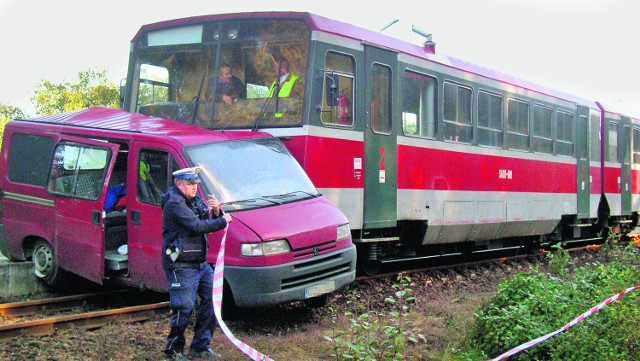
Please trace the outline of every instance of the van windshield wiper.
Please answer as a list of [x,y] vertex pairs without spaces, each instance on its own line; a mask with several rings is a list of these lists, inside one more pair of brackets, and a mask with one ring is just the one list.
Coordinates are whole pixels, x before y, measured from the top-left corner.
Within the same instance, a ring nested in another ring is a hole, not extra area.
[[292,197],[298,193],[302,193],[307,195],[313,198],[319,197],[319,194],[314,194],[304,191],[294,191],[288,193],[276,195],[262,196],[262,198],[279,199],[283,199]]
[[258,201],[263,201],[268,202],[274,204],[281,205],[282,203],[263,197],[258,197],[256,198],[249,199],[243,200],[233,201],[222,203],[224,205],[243,205],[255,203]]

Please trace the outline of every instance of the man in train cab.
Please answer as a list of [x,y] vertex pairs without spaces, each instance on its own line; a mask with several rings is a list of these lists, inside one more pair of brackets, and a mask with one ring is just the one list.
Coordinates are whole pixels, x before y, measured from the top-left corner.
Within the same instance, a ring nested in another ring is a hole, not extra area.
[[[240,99],[246,99],[247,95],[246,86],[238,77],[233,74],[231,66],[229,64],[223,63],[220,68],[217,77],[217,88],[215,89],[216,95],[216,103],[223,102],[228,105],[232,105]],[[213,84],[209,84],[209,91],[213,93]]]
[[208,243],[207,238],[208,233],[224,229],[232,219],[230,215],[224,213],[220,204],[212,194],[205,204],[198,192],[199,176],[200,167],[191,167],[173,172],[174,184],[162,197],[161,204],[163,211],[163,241],[162,264],[167,277],[171,312],[170,332],[167,338],[167,343],[164,353],[176,360],[187,360],[183,354],[186,341],[184,334],[199,296],[200,302],[197,307],[195,331],[190,347],[190,355],[210,359],[221,359],[221,355],[212,351],[210,343],[217,324],[213,308],[213,269],[207,262]]
[[268,97],[270,98],[274,96],[276,91],[278,91],[277,96],[280,98],[285,98],[290,96],[295,85],[296,81],[299,77],[290,73],[290,64],[287,58],[282,57],[275,61],[275,71],[276,79],[271,85],[269,89]]

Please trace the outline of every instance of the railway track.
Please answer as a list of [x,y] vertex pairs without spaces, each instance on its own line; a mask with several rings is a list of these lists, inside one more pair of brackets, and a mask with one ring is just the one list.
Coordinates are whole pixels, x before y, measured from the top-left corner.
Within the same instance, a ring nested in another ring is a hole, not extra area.
[[[61,330],[72,327],[78,327],[86,329],[94,329],[99,328],[107,324],[125,322],[137,322],[146,320],[158,313],[167,311],[169,307],[169,301],[156,302],[162,296],[146,294],[142,295],[137,291],[131,290],[86,294],[52,298],[31,301],[0,304],[0,339],[5,339],[28,335],[33,336],[43,336],[52,335]],[[46,316],[42,318],[24,320],[35,313]]]
[[[145,321],[159,313],[168,312],[169,302],[165,301],[157,302],[162,296],[166,300],[166,295],[142,295],[139,291],[127,289],[123,290],[53,298],[31,301],[0,304],[0,339],[5,339],[28,335],[33,336],[41,336],[52,335],[61,330],[71,327],[78,327],[86,329],[96,329],[110,323],[134,322]],[[369,276],[358,276],[356,281],[362,281],[397,276],[398,272],[413,274],[421,272],[475,266],[497,261],[505,262],[514,259],[535,256],[535,253],[525,252],[516,247],[509,249],[502,249],[485,253],[485,257],[481,259],[462,254],[454,253],[431,257],[433,261],[429,266],[415,267],[411,262],[425,262],[424,258],[402,262],[389,262],[381,273]],[[572,252],[596,248],[600,246],[584,242],[565,249]],[[34,314],[61,313],[67,314],[50,316],[38,319],[22,320]],[[549,249],[540,248],[538,254],[548,252]],[[87,308],[99,308],[108,309],[86,311]],[[130,300],[135,300],[137,304],[132,306]],[[129,305],[121,307],[125,300]]]

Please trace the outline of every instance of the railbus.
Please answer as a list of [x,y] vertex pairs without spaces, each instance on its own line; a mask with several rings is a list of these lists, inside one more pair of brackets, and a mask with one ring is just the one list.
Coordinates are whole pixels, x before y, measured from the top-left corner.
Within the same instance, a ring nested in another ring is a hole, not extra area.
[[[601,103],[564,93],[437,52],[429,34],[424,44],[413,44],[339,21],[304,12],[255,12],[201,16],[166,21],[143,26],[132,40],[126,86],[122,92],[122,105],[126,110],[220,130],[265,131],[281,139],[323,195],[346,213],[358,251],[358,265],[367,272],[376,272],[380,263],[428,257],[455,249],[473,252],[604,237],[610,229],[625,235],[636,227],[640,205],[640,120]],[[218,77],[224,67],[240,81],[242,91],[227,102],[220,98],[228,91]],[[295,76],[293,85],[279,85],[289,72]]]

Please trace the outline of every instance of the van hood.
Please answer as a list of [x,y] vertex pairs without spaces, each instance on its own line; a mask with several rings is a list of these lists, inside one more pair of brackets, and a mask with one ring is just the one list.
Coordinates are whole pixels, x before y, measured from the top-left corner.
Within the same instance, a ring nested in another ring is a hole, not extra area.
[[337,227],[348,222],[347,218],[331,203],[323,197],[285,204],[281,205],[231,213],[233,217],[243,223],[257,234],[263,242],[281,239],[288,239],[293,251],[327,242],[335,241],[337,236]]

